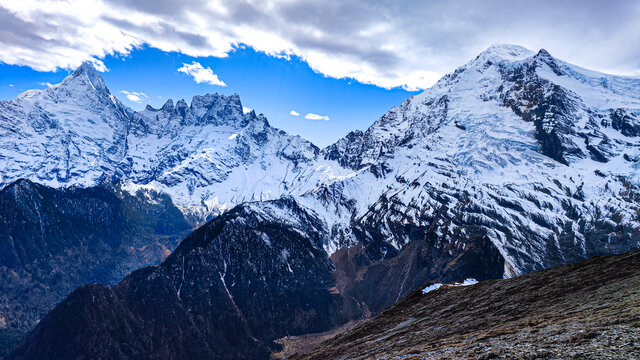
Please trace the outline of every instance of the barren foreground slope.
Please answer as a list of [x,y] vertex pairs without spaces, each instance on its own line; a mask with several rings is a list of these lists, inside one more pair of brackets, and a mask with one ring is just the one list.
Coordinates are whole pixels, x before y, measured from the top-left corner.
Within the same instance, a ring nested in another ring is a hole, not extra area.
[[549,269],[506,280],[492,280],[465,287],[445,286],[425,294],[418,289],[378,316],[365,322],[344,334],[322,343],[314,352],[300,357],[310,359],[455,359],[461,358],[488,359],[498,358],[549,359],[583,358],[594,359],[640,359],[640,259],[640,251],[626,254],[599,257],[573,264]]

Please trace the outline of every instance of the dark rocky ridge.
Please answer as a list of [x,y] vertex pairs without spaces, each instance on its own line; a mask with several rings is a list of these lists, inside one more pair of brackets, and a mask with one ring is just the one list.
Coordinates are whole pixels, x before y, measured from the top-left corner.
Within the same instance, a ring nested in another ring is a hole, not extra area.
[[300,206],[291,197],[280,200],[240,205],[203,226],[186,238],[161,266],[137,270],[113,288],[100,285],[85,286],[77,290],[45,317],[30,335],[25,344],[12,355],[13,359],[35,359],[46,354],[52,358],[74,358],[82,354],[91,358],[267,358],[269,353],[278,348],[272,341],[287,335],[297,335],[325,331],[350,321],[378,313],[425,281],[435,279],[446,281],[470,274],[480,279],[498,278],[502,273],[503,260],[493,246],[481,237],[464,249],[436,248],[431,243],[422,239],[411,242],[400,251],[383,258],[378,258],[380,243],[373,242],[339,250],[329,260],[322,246],[327,240],[328,232],[323,223],[313,212]]
[[[107,358],[140,359],[266,358],[276,345],[270,341],[286,335],[323,331],[361,315],[355,305],[329,290],[335,284],[332,277],[333,265],[321,247],[323,233],[315,230],[320,224],[288,198],[267,203],[241,205],[216,218],[187,237],[167,260],[157,267],[144,268],[133,273],[116,286],[88,285],[78,289],[46,316],[29,336],[25,345],[12,354],[10,359],[30,359]],[[272,216],[274,211],[286,213],[288,221]]]
[[363,323],[351,330],[321,344],[310,354],[294,356],[288,353],[293,358],[316,359],[359,359],[382,358],[423,359],[457,359],[461,358],[496,359],[528,358],[545,359],[586,358],[592,359],[633,358],[640,357],[640,347],[637,342],[640,331],[640,298],[637,293],[640,283],[640,251],[626,254],[599,257],[510,279],[486,281],[472,286],[446,286],[423,295],[419,288],[377,317]]
[[411,241],[397,254],[387,256],[381,259],[377,259],[379,244],[359,245],[339,250],[330,257],[336,265],[335,279],[337,279],[336,290],[346,298],[355,300],[367,315],[376,315],[408,294],[417,287],[429,281],[448,282],[467,277],[472,277],[480,280],[500,278],[503,272],[504,260],[494,246],[485,238],[480,236],[463,249],[451,247],[437,248],[434,243],[423,239]]
[[25,180],[20,180],[0,190],[0,319],[0,356],[19,345],[25,334],[39,321],[41,317],[79,285],[96,282],[111,284],[121,280],[128,273],[141,266],[158,263],[176,247],[178,242],[192,227],[167,196],[141,192],[134,196],[119,190],[116,184],[90,188],[54,189]]

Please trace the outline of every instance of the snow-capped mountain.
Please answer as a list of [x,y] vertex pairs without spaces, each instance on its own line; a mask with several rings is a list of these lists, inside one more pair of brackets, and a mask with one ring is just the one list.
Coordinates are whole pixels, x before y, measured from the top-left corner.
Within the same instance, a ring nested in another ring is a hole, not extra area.
[[311,209],[327,209],[325,215],[334,231],[331,250],[347,244],[381,241],[399,249],[411,240],[425,239],[436,248],[449,253],[463,253],[473,239],[487,237],[505,259],[504,276],[510,276],[595,255],[640,247],[640,191],[640,79],[612,76],[588,70],[557,60],[544,50],[535,53],[518,46],[495,45],[452,73],[445,76],[433,87],[392,109],[364,132],[355,131],[323,151],[324,156],[357,171],[356,175],[316,190],[315,195],[301,198]]
[[433,245],[450,253],[464,250],[471,238],[486,236],[505,258],[504,275],[512,275],[597,254],[636,247],[639,228],[637,190],[640,179],[640,79],[606,75],[562,62],[543,50],[536,53],[514,45],[495,45],[442,79],[436,85],[392,109],[364,132],[355,131],[322,151],[306,140],[271,127],[264,116],[243,112],[239,96],[207,95],[194,97],[191,103],[169,101],[161,108],[135,112],[125,107],[111,94],[98,73],[87,63],[58,85],[45,90],[28,91],[13,101],[0,103],[0,159],[3,163],[2,184],[23,177],[56,187],[74,185],[88,186],[118,178],[128,190],[151,189],[167,193],[185,213],[200,220],[246,201],[265,200],[290,195],[324,219],[331,235],[324,246],[330,254],[348,244],[377,242],[382,253],[398,251],[411,239],[429,238]]
[[89,63],[85,63],[60,84],[44,90],[31,90],[21,94],[14,101],[0,101],[0,161],[2,170],[0,180],[3,186],[21,178],[27,178],[56,187],[64,185],[92,185],[119,171],[118,165],[126,153],[127,123],[133,111],[127,108],[111,94],[101,77]]
[[200,220],[245,201],[274,199],[286,194],[301,194],[325,180],[333,178],[335,168],[339,176],[349,172],[319,157],[319,149],[309,142],[297,136],[292,136],[270,126],[266,118],[253,112],[243,113],[239,96],[209,95],[194,97],[190,106],[183,99],[174,104],[171,99],[160,109],[147,108],[140,112],[133,112],[114,97],[92,65],[85,63],[61,83],[48,89],[27,91],[13,101],[0,103],[0,163],[2,167],[0,186],[8,184],[17,179],[24,178],[55,187],[94,186],[106,180],[120,180],[130,191],[145,188],[167,192],[180,208]]
[[299,195],[334,177],[334,172],[340,176],[349,172],[333,162],[323,160],[317,147],[298,136],[292,136],[270,126],[266,118],[252,111],[244,115],[239,96],[206,95],[195,97],[189,107],[183,100],[174,105],[170,100],[159,110],[150,108],[134,114],[128,140],[128,179],[130,188],[150,188],[171,194],[175,202],[185,210],[205,216],[210,212],[218,213],[245,201],[276,199],[284,195]]

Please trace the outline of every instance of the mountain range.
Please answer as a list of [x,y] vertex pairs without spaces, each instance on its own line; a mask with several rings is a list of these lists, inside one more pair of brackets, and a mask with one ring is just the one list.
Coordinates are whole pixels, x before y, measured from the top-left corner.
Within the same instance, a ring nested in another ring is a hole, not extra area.
[[[515,45],[494,45],[426,90],[387,112],[365,131],[354,131],[324,150],[303,139],[273,128],[262,114],[243,113],[239,96],[207,95],[194,97],[189,106],[184,100],[137,112],[123,106],[110,92],[98,73],[86,63],[59,84],[44,90],[27,91],[12,101],[0,102],[0,161],[5,163],[0,181],[6,190],[22,178],[57,189],[86,189],[118,183],[118,191],[136,196],[166,196],[192,225],[210,220],[184,240],[160,266],[137,270],[114,287],[91,285],[79,288],[41,320],[12,359],[40,358],[46,350],[52,359],[77,356],[135,358],[147,353],[150,358],[261,357],[278,347],[272,341],[283,336],[323,331],[351,320],[379,313],[427,281],[506,278],[599,255],[627,252],[640,247],[640,79],[602,74],[560,61],[543,49],[536,53]],[[223,319],[233,330],[225,334],[217,319]],[[13,263],[3,260],[0,267],[12,269]]]
[[139,189],[151,189],[167,193],[186,215],[201,221],[245,201],[276,199],[283,195],[298,195],[333,176],[332,161],[324,161],[317,146],[297,136],[292,136],[270,126],[266,118],[252,111],[245,114],[238,95],[226,96],[217,94],[194,97],[189,106],[183,99],[174,103],[169,99],[160,110],[149,107],[138,113],[124,106],[110,91],[99,74],[90,63],[85,63],[61,83],[44,90],[27,91],[11,102],[0,102],[0,128],[2,139],[0,144],[1,184],[7,184],[18,179],[29,179],[52,187],[95,186],[104,181],[120,181],[133,192]]

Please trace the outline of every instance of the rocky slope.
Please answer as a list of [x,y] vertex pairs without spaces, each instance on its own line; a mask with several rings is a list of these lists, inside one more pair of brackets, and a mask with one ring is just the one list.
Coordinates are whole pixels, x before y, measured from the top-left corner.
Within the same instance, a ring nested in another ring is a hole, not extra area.
[[19,345],[25,335],[45,314],[77,287],[83,284],[97,282],[112,284],[120,280],[131,271],[142,266],[159,263],[176,247],[178,242],[192,227],[166,195],[139,192],[136,196],[120,190],[115,186],[106,184],[99,187],[85,188],[55,189],[25,180],[20,180],[0,190],[0,356]]
[[334,286],[333,265],[322,247],[324,231],[320,231],[321,223],[289,198],[275,201],[241,205],[216,218],[187,237],[161,266],[140,269],[115,286],[91,285],[80,287],[43,319],[29,336],[25,345],[11,355],[9,359],[36,359],[103,358],[140,359],[266,358],[276,345],[271,341],[282,336],[322,331],[361,315],[354,303],[329,290]]
[[509,359],[516,358],[555,359],[578,358],[601,359],[640,357],[640,347],[637,342],[640,331],[640,299],[636,291],[640,285],[640,252],[619,255],[599,257],[565,266],[549,269],[510,279],[486,281],[470,286],[450,284],[425,293],[421,287],[374,319],[363,322],[353,329],[319,345],[315,351],[304,355],[289,353],[293,358],[316,359],[370,359],[374,358],[403,359]]

